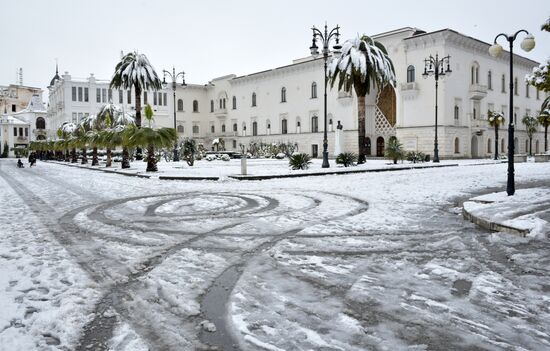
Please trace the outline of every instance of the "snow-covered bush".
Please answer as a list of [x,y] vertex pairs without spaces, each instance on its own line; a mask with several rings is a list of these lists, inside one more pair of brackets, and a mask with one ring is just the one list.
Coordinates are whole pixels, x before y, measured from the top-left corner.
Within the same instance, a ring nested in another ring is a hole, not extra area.
[[305,153],[297,153],[290,156],[289,161],[289,168],[290,166],[292,170],[304,170],[309,168],[309,166],[312,162],[311,160],[311,156]]
[[211,154],[209,154],[205,156],[205,160],[210,161],[216,160],[216,156]]
[[222,154],[220,157],[221,160],[224,161],[230,161],[230,156],[227,154]]
[[355,166],[358,159],[357,155],[354,153],[348,152],[344,152],[346,153],[341,153],[337,156],[336,160],[336,164],[340,164],[344,166],[344,167]]
[[278,159],[283,159],[287,156],[283,153],[281,152],[279,153],[274,157]]
[[415,163],[420,162],[424,162],[426,157],[426,156],[424,153],[416,151],[411,151],[406,154],[406,159],[411,162]]

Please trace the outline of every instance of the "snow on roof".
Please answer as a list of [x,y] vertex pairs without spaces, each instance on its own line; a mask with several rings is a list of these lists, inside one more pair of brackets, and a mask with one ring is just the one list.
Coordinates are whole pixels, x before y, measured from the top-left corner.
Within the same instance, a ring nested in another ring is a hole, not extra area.
[[33,95],[26,109],[29,112],[47,112],[47,111],[40,95],[38,94],[33,94]]
[[3,114],[0,118],[0,124],[17,125],[29,125],[29,123],[23,121],[13,116],[5,114]]

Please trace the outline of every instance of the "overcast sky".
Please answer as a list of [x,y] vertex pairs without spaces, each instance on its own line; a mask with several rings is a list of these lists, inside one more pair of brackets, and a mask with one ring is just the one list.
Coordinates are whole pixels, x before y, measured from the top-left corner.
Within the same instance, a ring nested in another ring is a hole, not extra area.
[[550,3],[546,0],[513,0],[398,1],[382,0],[378,1],[240,0],[151,1],[139,0],[96,0],[92,1],[70,0],[0,0],[3,48],[0,54],[0,84],[16,83],[16,70],[21,66],[24,71],[24,84],[46,88],[55,71],[55,62],[58,58],[60,74],[67,70],[73,77],[88,77],[91,72],[99,79],[110,79],[122,51],[136,50],[147,55],[158,73],[175,65],[176,69],[185,71],[187,83],[204,84],[213,78],[231,73],[243,75],[288,64],[294,59],[307,56],[311,42],[311,25],[322,26],[326,20],[330,26],[340,24],[343,39],[350,38],[359,32],[371,35],[407,26],[415,27],[428,31],[449,28],[490,43],[499,32],[512,33],[519,29],[525,29],[535,34],[537,45],[531,53],[520,52],[518,40],[515,46],[516,52],[542,63],[550,53],[550,33],[540,31],[540,26],[550,15]]

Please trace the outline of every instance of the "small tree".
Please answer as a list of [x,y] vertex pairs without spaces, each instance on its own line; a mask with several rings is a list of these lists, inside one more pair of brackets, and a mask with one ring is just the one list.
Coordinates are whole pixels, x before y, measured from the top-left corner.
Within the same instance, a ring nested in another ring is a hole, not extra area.
[[539,124],[544,127],[544,138],[545,140],[544,149],[546,153],[548,150],[548,136],[547,138],[548,132],[548,128],[550,125],[550,108],[548,108],[543,110],[540,114],[537,119]]
[[537,130],[538,126],[538,122],[536,118],[528,115],[526,115],[522,118],[522,122],[526,127],[526,131],[529,138],[529,156],[533,155],[532,154],[532,139],[533,135]]
[[3,158],[7,158],[9,154],[9,146],[7,142],[7,140],[4,144],[3,149],[1,156]]
[[495,131],[495,154],[494,159],[497,160],[498,158],[499,150],[498,152],[498,147],[499,143],[498,142],[499,136],[498,132],[499,130],[499,126],[503,124],[505,122],[502,112],[488,111],[488,119],[490,126],[494,127]]
[[385,149],[385,156],[388,158],[392,159],[394,164],[397,164],[397,161],[403,159],[405,154],[402,145],[398,140],[397,138],[393,137],[391,138],[390,138],[388,143]]
[[194,165],[195,155],[197,152],[197,147],[196,143],[194,139],[186,139],[183,143],[183,157],[186,161],[189,166],[193,166]]

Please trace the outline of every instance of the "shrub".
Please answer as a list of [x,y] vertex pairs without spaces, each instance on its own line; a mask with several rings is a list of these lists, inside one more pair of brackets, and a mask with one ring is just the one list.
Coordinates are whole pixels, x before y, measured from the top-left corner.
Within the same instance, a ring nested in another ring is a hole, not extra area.
[[0,157],[5,158],[9,157],[8,156],[9,151],[9,147],[7,142],[5,142],[4,145],[2,153]]
[[386,147],[384,152],[385,156],[386,157],[392,160],[394,164],[397,164],[397,161],[403,159],[404,155],[404,151],[401,143],[399,142],[397,138],[390,138],[390,139]]
[[307,154],[303,153],[295,153],[297,154],[292,154],[289,159],[289,165],[292,169],[293,170],[300,170],[298,169],[304,170],[309,168],[309,166],[312,162],[311,163],[311,158],[312,157]]
[[424,162],[425,158],[425,154],[421,152],[413,151],[411,151],[406,154],[406,159],[411,162],[415,163],[420,162]]
[[200,154],[197,154],[197,147],[196,143],[194,139],[185,139],[182,146],[183,156],[189,166],[193,166],[194,164],[195,159],[200,159]]
[[205,156],[205,160],[210,161],[212,161],[216,159],[216,156],[212,154],[209,154]]
[[286,156],[286,154],[281,152],[279,153],[275,156],[275,158],[280,159],[284,159]]
[[230,156],[227,154],[222,154],[220,158],[223,161],[230,161]]
[[344,167],[355,166],[358,159],[357,155],[354,153],[348,152],[344,152],[346,153],[341,153],[337,156],[336,160],[336,164],[340,164],[344,166]]

